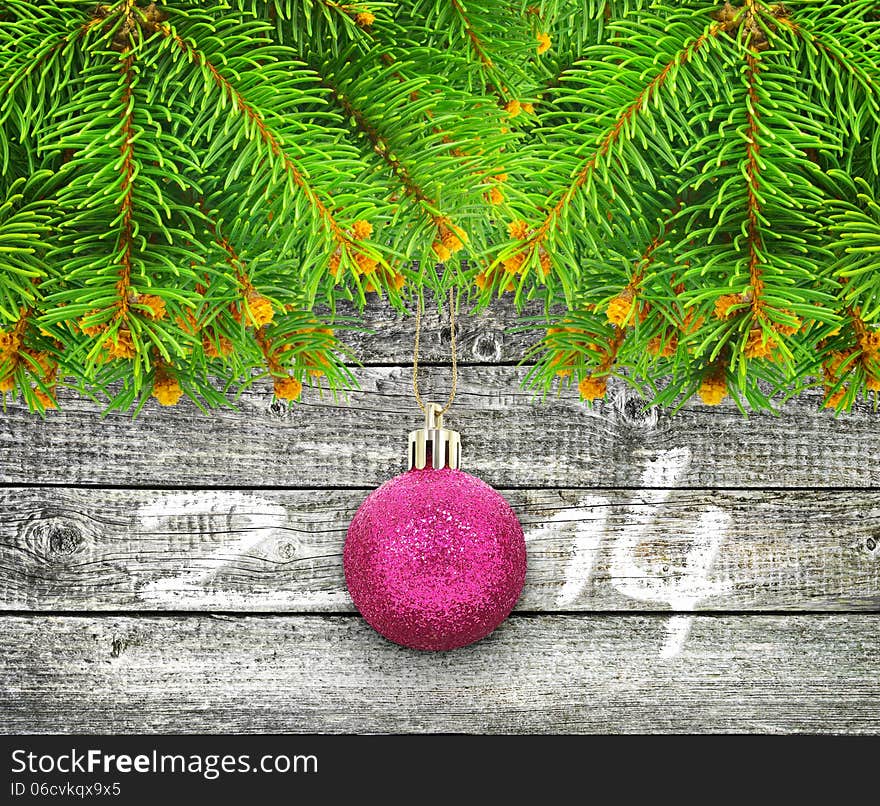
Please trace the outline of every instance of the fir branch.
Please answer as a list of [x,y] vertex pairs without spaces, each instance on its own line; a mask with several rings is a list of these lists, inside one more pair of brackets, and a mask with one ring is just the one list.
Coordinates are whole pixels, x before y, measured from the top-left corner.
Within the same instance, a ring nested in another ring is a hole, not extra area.
[[155,25],[156,30],[166,37],[172,39],[177,46],[187,57],[206,70],[214,84],[224,96],[228,96],[233,102],[234,108],[242,114],[257,131],[261,140],[269,149],[273,157],[280,159],[285,170],[295,184],[304,194],[331,235],[334,242],[349,256],[363,253],[363,247],[355,242],[336,219],[330,209],[300,170],[295,161],[284,147],[280,138],[267,123],[264,118],[208,58],[192,43],[186,41],[172,30],[170,26],[164,23]]
[[546,201],[550,210],[541,222],[528,237],[503,250],[493,262],[493,268],[515,253],[521,256],[520,262],[529,265],[542,244],[561,223],[562,218],[578,192],[589,185],[595,174],[603,165],[620,139],[627,136],[632,122],[654,101],[675,70],[690,63],[707,42],[736,26],[743,11],[731,20],[711,23],[700,36],[690,42],[671,59],[640,89],[636,95],[616,116],[612,125],[608,127],[588,156],[583,160],[574,180],[564,191],[556,203],[552,203],[552,194]]
[[487,68],[492,69],[494,65],[491,58],[487,52],[485,46],[478,35],[466,11],[459,0],[450,0],[451,5],[460,18],[466,35],[477,59]]
[[[358,129],[366,135],[373,148],[398,180],[404,193],[416,201],[427,217],[435,226],[442,220],[442,216],[433,212],[439,205],[415,180],[407,164],[397,157],[389,143],[377,127],[368,118],[365,112],[354,105],[327,76],[320,76],[321,83],[329,90],[332,97],[348,117],[352,119]],[[398,73],[400,83],[406,83],[407,79]]]
[[522,15],[511,8],[501,8],[491,0],[470,0],[466,3],[459,0],[415,0],[406,11],[408,22],[414,26],[423,26],[431,32],[430,43],[441,48],[437,62],[446,75],[457,83],[464,80],[468,89],[495,96],[502,106],[520,103],[517,86],[525,76],[523,68],[523,46],[519,36],[510,36],[515,31],[531,38],[531,31]]
[[606,305],[604,301],[594,306],[596,310],[604,309],[609,322],[618,327],[626,327],[644,320],[650,307],[650,303],[645,303],[639,299],[640,292],[657,257],[657,251],[666,246],[682,204],[681,198],[677,198],[671,209],[664,215],[658,231],[652,236],[641,255],[633,262],[626,278],[626,283]]
[[199,204],[205,216],[205,224],[215,243],[224,253],[227,265],[232,269],[234,279],[238,287],[237,291],[240,302],[236,304],[236,319],[246,318],[247,324],[260,327],[273,320],[274,312],[271,301],[264,297],[258,290],[246,263],[229,239],[219,233],[216,222],[209,214],[203,202]]
[[122,138],[120,146],[121,154],[121,171],[123,191],[119,201],[121,221],[117,252],[120,256],[120,268],[118,286],[117,318],[125,318],[128,312],[131,287],[133,236],[132,226],[134,205],[133,198],[135,169],[133,156],[135,136],[133,121],[132,69],[134,57],[126,52],[120,62],[120,68],[123,78],[123,91],[121,97]]
[[[546,335],[531,378],[544,389],[578,380],[584,399],[600,399],[611,374],[638,388],[648,400],[675,407],[695,393],[706,403],[767,408],[810,385],[823,386],[828,404],[842,411],[860,395],[880,392],[880,289],[876,269],[880,187],[880,16],[873,0],[735,0],[731,3],[594,0],[505,4],[482,0],[344,3],[338,0],[241,0],[163,4],[127,0],[94,5],[66,0],[6,0],[0,32],[0,198],[18,199],[0,208],[0,314],[12,332],[29,309],[15,370],[0,380],[36,410],[51,404],[56,384],[108,399],[110,409],[173,402],[185,394],[209,408],[265,376],[282,381],[275,396],[293,400],[301,382],[326,376],[333,389],[354,381],[334,355],[339,345],[309,311],[380,290],[399,306],[402,283],[445,290],[464,281],[489,295],[512,290],[517,305],[538,297],[548,310],[567,309],[558,332]],[[476,265],[438,264],[459,246]]]
[[[658,250],[665,246],[681,207],[680,198],[665,217],[656,233],[633,264],[626,286],[607,304],[586,305],[586,312],[574,321],[569,313],[558,323],[551,326],[535,354],[543,356],[540,370],[532,377],[531,382],[549,388],[554,376],[559,376],[562,367],[562,377],[568,378],[570,370],[577,370],[584,399],[591,400],[604,396],[608,377],[612,372],[633,325],[637,325],[646,315],[646,307],[639,303],[638,293],[657,257]],[[600,338],[589,342],[583,342],[583,316],[595,316],[599,310],[605,310],[607,322],[613,329],[609,335],[603,331]],[[664,345],[658,340],[656,352]]]
[[763,316],[763,298],[764,284],[761,272],[762,253],[764,248],[759,219],[761,207],[758,191],[760,178],[759,143],[759,99],[756,86],[760,70],[760,61],[750,50],[746,55],[746,83],[747,87],[746,134],[746,162],[745,175],[747,187],[748,247],[748,266],[751,289],[751,309],[757,320]]
[[38,300],[38,285],[49,273],[44,261],[45,241],[50,233],[50,220],[54,204],[52,200],[44,198],[51,190],[52,173],[44,170],[35,172],[30,178],[20,177],[14,180],[4,189],[6,198],[0,198],[0,316],[11,321],[17,321],[21,309],[34,307]]
[[374,25],[388,22],[390,14],[398,4],[384,0],[370,0],[363,2],[340,3],[333,0],[233,0],[233,4],[242,11],[248,11],[268,20],[275,26],[280,41],[300,46],[318,39],[326,40],[331,50],[350,42],[369,42]]
[[[783,25],[805,41],[811,44],[831,62],[849,75],[866,90],[871,100],[872,113],[875,119],[880,111],[880,86],[870,71],[876,69],[876,63],[868,61],[867,69],[859,63],[859,58],[854,52],[839,52],[837,48],[832,46],[822,35],[808,28],[785,16],[778,16],[778,22]],[[878,25],[872,28],[877,31]]]
[[[435,113],[431,107],[426,107],[423,112],[430,125],[430,131],[440,137],[442,142],[450,146],[450,154],[468,163],[470,172],[480,183],[487,184],[494,181],[495,187],[506,182],[506,172],[502,171],[492,177],[478,167],[481,161],[480,155],[456,142],[454,135],[449,129],[438,126],[435,121]],[[446,225],[451,223],[442,216],[436,217],[432,216],[432,220],[437,228],[442,242],[443,231]],[[494,193],[489,190],[486,199],[490,205],[499,205],[503,200],[503,193]],[[412,85],[413,79],[406,76],[397,69],[392,74],[400,84]],[[390,66],[396,64],[396,59],[388,52],[382,54],[382,62]],[[419,97],[419,89],[415,89],[409,96],[414,100]],[[452,226],[455,231],[464,230],[460,227]],[[422,202],[431,204],[430,199],[426,198]],[[500,131],[502,135],[506,133],[503,126]],[[499,147],[498,152],[503,151],[504,147]],[[477,144],[469,143],[472,148]]]

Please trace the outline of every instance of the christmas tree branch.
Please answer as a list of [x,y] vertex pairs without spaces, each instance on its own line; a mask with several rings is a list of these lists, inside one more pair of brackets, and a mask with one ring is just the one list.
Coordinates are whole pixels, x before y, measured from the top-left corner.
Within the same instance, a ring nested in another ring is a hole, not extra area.
[[[449,219],[441,213],[438,201],[430,197],[414,178],[410,169],[396,154],[395,150],[379,130],[368,118],[366,114],[352,103],[328,77],[321,75],[321,82],[330,92],[331,96],[340,107],[348,118],[352,119],[359,130],[366,135],[376,153],[389,168],[400,184],[405,194],[411,197],[419,206],[427,220],[438,230],[438,239],[442,237],[442,231]],[[400,75],[401,83],[408,81]]]
[[541,222],[527,237],[505,247],[492,263],[493,267],[515,255],[519,257],[518,264],[528,267],[542,245],[560,224],[567,209],[579,191],[589,186],[596,172],[600,170],[618,141],[632,135],[632,124],[657,96],[678,69],[688,64],[708,42],[737,25],[743,10],[731,20],[722,22],[716,21],[707,26],[703,33],[690,42],[663,65],[624,107],[617,112],[611,125],[607,127],[590,154],[582,162],[573,182],[564,191],[556,203],[551,202],[555,193],[547,198],[546,206],[550,208]]
[[121,161],[122,193],[119,201],[121,221],[117,252],[120,256],[120,268],[118,286],[117,318],[125,318],[128,312],[131,289],[133,234],[132,230],[134,181],[135,171],[133,155],[135,138],[133,118],[132,70],[134,57],[127,52],[120,61],[120,68],[123,78],[123,90],[121,98],[122,137],[120,147],[122,157]]
[[[434,121],[435,115],[431,107],[424,108],[424,114],[430,124],[432,133],[438,135],[444,143],[450,146],[450,154],[472,164],[479,164],[481,160],[479,155],[463,148],[461,143],[456,143],[452,131],[439,127]],[[504,195],[501,188],[507,180],[507,175],[505,171],[489,176],[477,169],[469,168],[471,174],[484,184],[492,183],[492,188],[485,194],[485,200],[491,205],[501,204],[504,200]],[[402,84],[409,84],[412,80],[396,69],[392,75]],[[396,63],[394,56],[389,53],[383,53],[382,58],[383,62],[390,66]],[[440,238],[441,244],[444,230],[442,223],[435,220]],[[414,101],[420,96],[417,88],[410,96]]]
[[246,325],[260,328],[271,323],[276,315],[273,303],[258,290],[247,264],[228,237],[223,236],[218,230],[217,223],[208,212],[202,202],[200,206],[205,214],[205,224],[215,243],[224,253],[226,263],[232,270],[237,287],[237,293],[240,303],[235,303],[233,316],[238,321],[245,320]]
[[649,270],[655,261],[657,251],[666,244],[672,227],[681,208],[681,199],[679,198],[661,224],[659,232],[653,236],[641,255],[634,263],[627,283],[623,290],[607,304],[606,313],[609,322],[619,327],[624,327],[632,324],[634,320],[642,320],[647,312],[647,306],[639,301],[639,291],[647,276]]
[[179,36],[168,24],[155,24],[155,29],[174,42],[181,51],[205,71],[216,88],[233,102],[233,107],[249,122],[248,132],[256,132],[260,140],[267,146],[272,157],[280,160],[284,169],[296,187],[302,191],[331,237],[333,244],[327,251],[329,256],[336,249],[341,249],[342,253],[351,260],[358,255],[366,255],[387,267],[385,260],[382,256],[354,240],[337,220],[331,210],[301,171],[284,146],[281,138],[267,122],[265,118],[223,74],[196,45]]
[[[868,60],[867,69],[859,63],[860,54],[849,51],[842,51],[825,40],[823,36],[787,17],[781,16],[776,20],[804,41],[812,45],[832,63],[850,75],[874,98],[880,100],[880,88],[871,74],[871,70],[876,68],[876,63]],[[876,115],[878,107],[876,99],[873,107]],[[875,34],[878,26],[874,26]]]
[[460,18],[462,26],[476,57],[486,68],[491,69],[494,67],[492,60],[476,31],[467,13],[459,0],[450,0],[452,7]]
[[[638,292],[656,259],[657,252],[665,245],[681,208],[681,200],[677,200],[641,254],[633,263],[626,287],[605,306],[586,303],[576,316],[569,312],[557,325],[551,326],[533,354],[542,356],[531,379],[532,384],[549,388],[555,376],[571,379],[575,372],[580,377],[579,389],[584,400],[595,400],[604,397],[607,386],[607,378],[612,372],[633,325],[644,320],[648,308],[639,301]],[[677,339],[663,333],[648,349],[655,354],[661,353],[668,346],[677,347]],[[597,314],[601,309],[605,310],[607,323],[601,323]],[[583,338],[587,333],[592,334],[588,342]],[[587,320],[593,320],[592,324],[586,325]]]
[[[557,0],[500,4],[492,0],[364,0],[248,0],[151,2],[147,0],[6,0],[0,15],[0,313],[6,326],[0,384],[39,411],[51,404],[56,383],[108,398],[111,408],[173,403],[184,394],[211,408],[259,378],[272,377],[277,398],[296,400],[302,381],[325,376],[334,391],[352,380],[334,356],[338,343],[310,311],[377,290],[398,305],[407,279],[419,294],[466,283],[481,304],[510,289],[516,305],[540,299],[556,324],[544,338],[530,382],[545,389],[578,381],[584,400],[599,400],[612,373],[641,391],[647,402],[676,407],[695,393],[710,405],[727,399],[762,410],[808,386],[823,386],[829,404],[842,411],[864,392],[880,392],[880,285],[876,272],[880,227],[880,17],[876,0],[679,0]],[[466,242],[468,260],[445,261]]]
[[0,316],[12,321],[17,321],[21,307],[32,307],[37,299],[38,282],[48,274],[43,261],[43,245],[50,232],[50,212],[54,204],[44,197],[47,193],[46,184],[52,175],[47,171],[37,171],[28,179],[22,177],[11,182],[0,201]]
[[763,243],[759,219],[761,206],[758,189],[760,180],[759,141],[759,99],[757,91],[757,84],[760,67],[759,59],[751,52],[747,52],[746,57],[747,68],[745,78],[747,87],[746,132],[746,158],[745,175],[747,187],[748,247],[748,266],[751,289],[751,307],[756,320],[763,316],[763,293],[764,285],[761,273]]

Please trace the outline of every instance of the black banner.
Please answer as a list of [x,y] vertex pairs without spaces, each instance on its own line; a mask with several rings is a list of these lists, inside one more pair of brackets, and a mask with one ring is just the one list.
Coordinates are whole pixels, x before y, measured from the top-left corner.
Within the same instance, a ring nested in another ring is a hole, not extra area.
[[[776,789],[788,798],[800,783],[809,782],[813,795],[822,784],[821,771],[833,772],[835,757],[845,762],[848,782],[855,783],[854,774],[875,769],[879,742],[832,738],[714,737],[439,736],[215,735],[57,736],[0,736],[0,803],[75,801],[93,803],[139,804],[162,798],[174,805],[189,797],[262,798],[293,800],[300,797],[369,796],[369,802],[472,800],[478,796],[495,799],[516,794],[518,800],[568,792],[580,803],[598,797],[627,802],[640,790],[672,798],[703,788],[707,798],[721,786],[726,798],[739,791],[769,795]],[[833,781],[838,796],[843,781]]]

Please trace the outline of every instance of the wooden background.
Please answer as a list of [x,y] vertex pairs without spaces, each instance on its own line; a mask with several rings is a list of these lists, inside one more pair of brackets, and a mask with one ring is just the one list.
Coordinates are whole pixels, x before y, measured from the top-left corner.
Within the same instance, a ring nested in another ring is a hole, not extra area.
[[[12,405],[0,418],[0,724],[2,732],[880,732],[880,434],[877,415],[867,405],[837,420],[810,395],[787,404],[783,416],[756,415],[745,421],[733,406],[689,406],[676,417],[643,411],[630,391],[614,385],[608,401],[591,412],[571,392],[541,403],[519,387],[526,370],[516,365],[529,339],[511,332],[515,317],[504,309],[460,322],[460,394],[447,421],[464,435],[464,467],[503,491],[518,512],[526,532],[530,560],[525,592],[513,616],[483,643],[440,655],[406,650],[382,640],[354,613],[344,587],[340,556],[348,521],[368,491],[403,469],[406,434],[421,421],[410,391],[412,324],[374,306],[368,316],[376,334],[352,340],[364,367],[357,372],[362,388],[346,402],[310,393],[290,412],[261,388],[244,395],[239,410],[206,417],[190,404],[162,410],[152,401],[136,421],[70,398],[44,422]],[[424,387],[444,399],[448,382],[448,328],[431,315],[426,319]]]

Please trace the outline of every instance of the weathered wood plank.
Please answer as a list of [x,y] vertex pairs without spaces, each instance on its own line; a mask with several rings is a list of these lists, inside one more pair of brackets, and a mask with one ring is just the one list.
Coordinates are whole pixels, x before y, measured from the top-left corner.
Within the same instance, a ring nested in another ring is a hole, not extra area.
[[[638,402],[629,389],[617,384],[608,401],[591,411],[571,392],[542,403],[520,388],[523,368],[481,366],[461,368],[458,396],[448,422],[463,433],[465,467],[496,486],[561,487],[625,486],[752,487],[772,486],[865,487],[880,485],[880,433],[877,416],[865,407],[839,420],[819,408],[816,394],[788,403],[784,416],[755,415],[746,422],[731,404],[713,408],[694,403],[674,417],[660,412],[640,413]],[[243,396],[239,411],[205,416],[189,403],[162,410],[153,400],[137,420],[119,412],[100,419],[93,404],[65,399],[63,411],[50,413],[45,421],[12,405],[0,419],[0,482],[199,486],[375,486],[402,469],[407,431],[419,425],[421,415],[412,398],[410,369],[378,366],[358,372],[363,389],[346,404],[307,391],[304,403],[291,409],[273,402],[269,391],[253,390]],[[424,371],[424,396],[445,397],[450,373],[442,367]]]
[[[468,314],[465,307],[456,319],[457,357],[463,363],[520,362],[530,347],[542,337],[542,330],[523,330],[524,317],[544,317],[543,305],[536,302],[527,303],[520,315],[509,300],[497,300],[488,308],[475,315]],[[414,339],[414,316],[402,314],[371,295],[364,311],[360,313],[355,306],[344,302],[337,307],[337,315],[342,324],[337,333],[340,339],[353,353],[358,360],[367,364],[411,364]],[[437,306],[428,304],[424,314],[419,359],[426,363],[432,362],[449,363],[451,358],[448,310],[438,311]],[[346,319],[354,320],[364,330],[346,329]]]
[[[581,492],[574,490],[512,490],[505,493],[523,521],[529,552],[529,575],[517,610],[541,612],[566,611],[698,610],[775,611],[880,610],[880,493],[725,491],[714,492],[663,490]],[[353,612],[343,579],[341,556],[347,525],[365,493],[358,491],[228,491],[96,490],[47,488],[0,490],[0,610],[139,610]]]
[[[2,617],[0,623],[0,729],[9,732],[482,732],[817,732],[870,733],[880,731],[880,616],[827,615],[674,617],[635,615],[512,617],[484,642],[448,654],[408,651],[386,642],[355,617]],[[664,650],[670,623],[681,617],[693,620],[689,638],[675,653]]]

